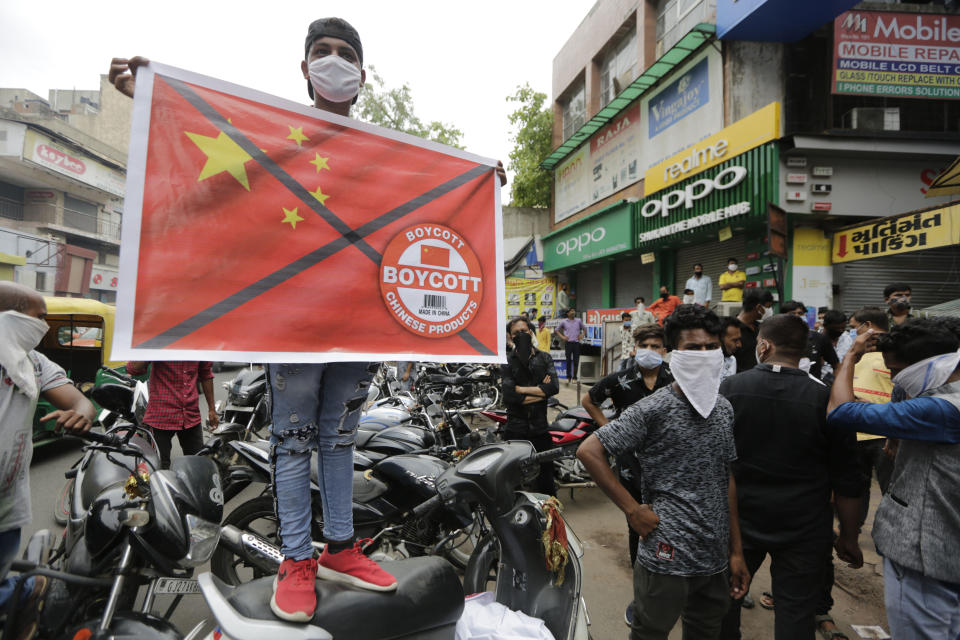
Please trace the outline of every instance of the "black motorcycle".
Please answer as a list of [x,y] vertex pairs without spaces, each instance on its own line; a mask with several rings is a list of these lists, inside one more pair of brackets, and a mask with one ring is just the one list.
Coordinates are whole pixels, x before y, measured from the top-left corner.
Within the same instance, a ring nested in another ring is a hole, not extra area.
[[[156,595],[192,593],[197,591],[196,581],[191,579],[194,568],[208,561],[219,540],[223,498],[217,468],[210,460],[196,455],[174,459],[169,470],[158,470],[159,459],[150,433],[132,423],[130,409],[133,391],[126,385],[106,384],[92,391],[94,401],[124,418],[105,434],[90,432],[83,436],[87,443],[82,461],[66,473],[75,475],[67,527],[47,565],[34,568],[22,575],[42,574],[54,578],[46,596],[39,637],[96,637],[179,638],[176,630],[167,620],[180,599],[177,597],[164,617],[152,615]],[[145,587],[146,593],[140,606],[135,608],[138,593]],[[8,612],[7,624],[12,626],[15,613]]]
[[[427,517],[412,517],[409,510],[436,494],[434,481],[450,464],[430,455],[401,453],[383,458],[366,471],[355,471],[353,478],[353,519],[357,537],[370,539],[364,550],[376,560],[392,560],[428,554],[441,555],[463,569],[475,541],[475,523],[470,513],[443,512]],[[271,487],[267,486],[263,494],[241,504],[224,518],[224,536],[210,563],[213,573],[229,584],[236,584],[276,572],[280,559],[269,554],[261,557],[254,538],[241,539],[243,532],[250,533],[279,547],[274,499]],[[269,444],[264,443],[232,443],[248,456],[251,468],[260,474],[259,481],[270,482]],[[313,506],[312,539],[322,540],[322,503],[317,477],[316,456],[311,462],[311,490]]]

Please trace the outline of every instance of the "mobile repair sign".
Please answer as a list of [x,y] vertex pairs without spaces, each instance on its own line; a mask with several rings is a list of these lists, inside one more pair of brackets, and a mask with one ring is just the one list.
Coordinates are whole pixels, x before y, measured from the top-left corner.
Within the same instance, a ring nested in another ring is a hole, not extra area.
[[960,99],[960,16],[953,15],[886,12],[849,11],[834,20],[834,44],[833,93],[837,94],[946,99]]

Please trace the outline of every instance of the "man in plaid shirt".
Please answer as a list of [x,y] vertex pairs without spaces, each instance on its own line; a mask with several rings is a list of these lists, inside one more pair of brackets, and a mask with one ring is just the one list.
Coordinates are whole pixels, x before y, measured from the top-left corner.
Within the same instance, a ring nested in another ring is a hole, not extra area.
[[212,366],[212,362],[193,362],[171,361],[167,362],[128,362],[126,368],[129,375],[140,376],[150,368],[150,377],[148,382],[149,400],[143,423],[153,432],[159,451],[162,469],[169,468],[173,436],[177,436],[184,455],[194,455],[202,448],[203,440],[199,403],[198,382],[201,387],[208,406],[208,423],[213,429],[219,422],[215,407]]

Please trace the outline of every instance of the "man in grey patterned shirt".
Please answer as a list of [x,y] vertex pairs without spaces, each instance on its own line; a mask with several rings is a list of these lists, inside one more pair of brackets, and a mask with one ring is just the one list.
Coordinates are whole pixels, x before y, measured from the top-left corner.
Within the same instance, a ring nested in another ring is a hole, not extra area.
[[[720,349],[720,322],[712,312],[696,305],[681,305],[664,324],[668,343],[675,348],[670,365],[676,382],[631,405],[620,417],[600,429],[579,448],[577,455],[599,486],[626,515],[630,524],[642,537],[634,570],[635,613],[630,637],[634,640],[666,640],[677,619],[683,618],[684,640],[717,640],[730,597],[740,598],[746,591],[750,577],[743,558],[737,514],[736,487],[729,466],[737,456],[732,428],[734,414],[729,402],[718,395],[723,359]],[[618,456],[635,451],[642,470],[642,494],[650,504],[639,504],[617,480],[607,461],[607,455]]]

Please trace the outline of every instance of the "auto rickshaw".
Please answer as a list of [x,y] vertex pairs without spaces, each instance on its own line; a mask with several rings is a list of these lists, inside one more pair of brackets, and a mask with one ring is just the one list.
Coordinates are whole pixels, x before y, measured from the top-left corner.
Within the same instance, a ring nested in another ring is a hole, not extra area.
[[[86,392],[100,384],[103,373],[100,368],[102,364],[124,371],[125,362],[111,360],[111,349],[115,312],[115,306],[85,298],[45,297],[47,308],[46,321],[50,328],[37,348],[39,352],[65,369],[68,376],[81,391]],[[34,418],[33,441],[35,447],[53,441],[54,420],[42,424],[38,419],[55,409],[41,398]]]

